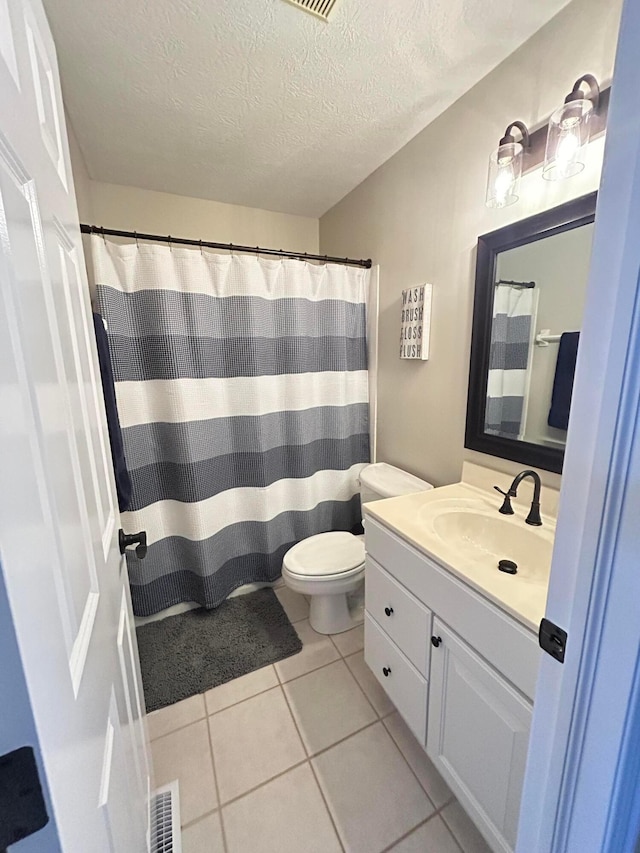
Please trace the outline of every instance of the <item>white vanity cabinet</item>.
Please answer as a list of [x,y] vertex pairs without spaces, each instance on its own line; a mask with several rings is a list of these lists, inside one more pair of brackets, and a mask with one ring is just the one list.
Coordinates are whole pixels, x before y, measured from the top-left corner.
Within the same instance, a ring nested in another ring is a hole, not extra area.
[[365,660],[493,850],[508,853],[514,849],[540,651],[535,634],[447,570],[403,540],[399,535],[369,516],[366,521]]

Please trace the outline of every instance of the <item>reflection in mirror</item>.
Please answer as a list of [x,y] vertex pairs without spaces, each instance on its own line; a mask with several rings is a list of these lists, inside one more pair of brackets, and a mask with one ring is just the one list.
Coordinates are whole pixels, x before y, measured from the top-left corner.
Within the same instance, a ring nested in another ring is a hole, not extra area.
[[555,472],[562,471],[577,352],[585,302],[597,197],[595,192],[478,237],[475,289],[465,444],[467,448]]
[[565,443],[579,334],[583,314],[593,232],[593,222],[496,253],[495,280],[484,430],[489,435],[553,447],[564,447]]

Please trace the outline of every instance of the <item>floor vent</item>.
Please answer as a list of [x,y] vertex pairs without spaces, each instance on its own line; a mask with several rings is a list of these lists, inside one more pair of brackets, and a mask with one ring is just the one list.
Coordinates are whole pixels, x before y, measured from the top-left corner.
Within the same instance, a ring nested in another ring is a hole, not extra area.
[[182,853],[180,822],[179,794],[178,781],[176,780],[156,790],[152,796],[150,808],[150,853]]
[[291,4],[323,20],[327,21],[338,0],[286,0]]

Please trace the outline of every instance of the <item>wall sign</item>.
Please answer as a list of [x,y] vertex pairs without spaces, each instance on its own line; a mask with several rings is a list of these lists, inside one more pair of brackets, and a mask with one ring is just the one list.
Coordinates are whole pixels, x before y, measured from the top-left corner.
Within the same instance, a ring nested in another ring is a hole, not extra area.
[[400,349],[400,358],[428,360],[429,355],[429,346],[431,311],[432,284],[426,283],[402,291],[402,303]]

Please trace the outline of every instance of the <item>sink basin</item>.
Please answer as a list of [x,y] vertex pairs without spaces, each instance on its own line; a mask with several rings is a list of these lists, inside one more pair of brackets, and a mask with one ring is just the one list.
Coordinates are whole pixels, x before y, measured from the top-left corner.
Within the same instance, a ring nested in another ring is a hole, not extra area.
[[479,501],[477,507],[470,501],[465,505],[458,501],[449,505],[448,501],[423,508],[421,521],[441,543],[451,555],[456,554],[479,570],[490,570],[509,578],[498,570],[498,561],[506,559],[517,563],[517,574],[512,577],[536,583],[546,583],[549,575],[553,544],[553,532],[543,527],[527,526],[520,516],[502,516],[494,510],[487,510]]

